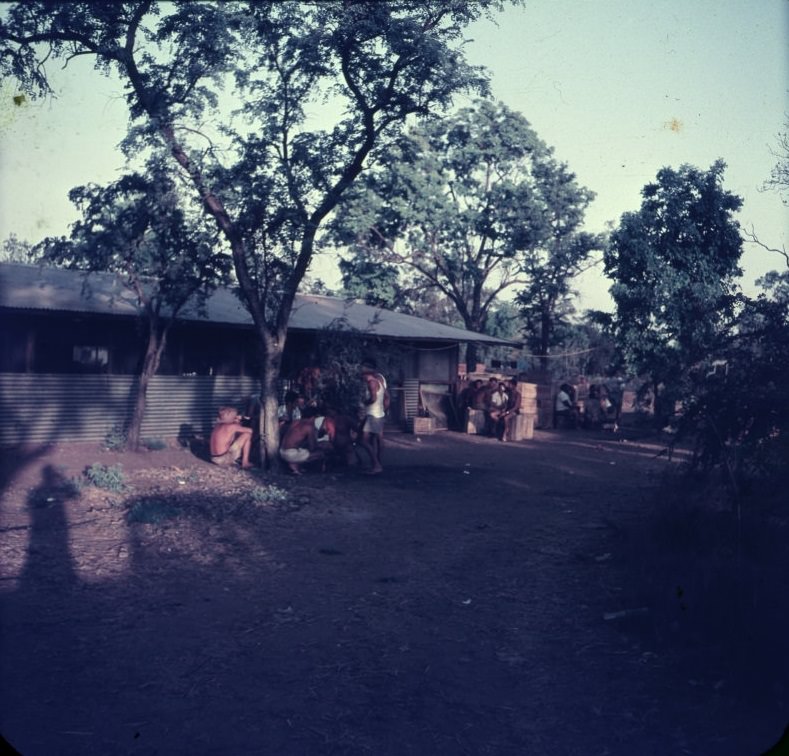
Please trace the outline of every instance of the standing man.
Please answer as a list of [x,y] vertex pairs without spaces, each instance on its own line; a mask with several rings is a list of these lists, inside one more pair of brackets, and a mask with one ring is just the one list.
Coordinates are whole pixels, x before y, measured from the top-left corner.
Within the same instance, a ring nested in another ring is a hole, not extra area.
[[383,471],[381,460],[385,417],[388,406],[388,392],[386,380],[380,373],[376,372],[375,367],[372,363],[365,363],[362,367],[362,378],[365,383],[365,392],[364,405],[365,417],[362,429],[362,444],[370,455],[372,464],[369,474],[377,474]]

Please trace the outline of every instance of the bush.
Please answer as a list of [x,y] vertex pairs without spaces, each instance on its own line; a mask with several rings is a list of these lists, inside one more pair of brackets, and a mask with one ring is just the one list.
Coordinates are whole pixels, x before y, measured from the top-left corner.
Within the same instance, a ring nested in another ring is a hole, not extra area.
[[789,304],[761,299],[746,302],[734,337],[719,357],[719,365],[726,369],[700,372],[679,424],[677,440],[690,440],[694,446],[693,467],[705,474],[720,470],[735,497],[754,486],[777,489],[786,482],[786,460],[789,456],[789,407],[785,394],[785,382],[789,366]]
[[279,504],[287,502],[289,498],[289,493],[273,485],[265,487],[257,487],[251,491],[251,495],[252,501],[256,504],[261,506],[275,504]]
[[164,521],[175,518],[180,514],[180,509],[176,506],[162,499],[151,498],[153,499],[142,499],[136,502],[129,510],[127,514],[127,523],[133,523],[158,524]]
[[119,492],[125,490],[126,486],[124,474],[120,465],[107,466],[99,463],[95,463],[86,469],[84,474],[89,484],[95,487],[114,492]]
[[147,438],[142,441],[143,446],[150,451],[162,450],[167,448],[167,443],[163,439],[157,438]]
[[104,441],[104,447],[109,451],[122,451],[125,449],[127,442],[127,434],[123,427],[119,425],[115,425],[106,435]]

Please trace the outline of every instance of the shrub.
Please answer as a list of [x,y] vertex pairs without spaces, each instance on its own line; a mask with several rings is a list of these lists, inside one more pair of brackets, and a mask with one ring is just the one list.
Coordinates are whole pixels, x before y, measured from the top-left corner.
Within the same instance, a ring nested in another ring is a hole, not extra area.
[[151,451],[161,450],[167,448],[167,443],[163,439],[157,438],[147,438],[143,439],[142,443],[145,448]]
[[257,487],[251,491],[251,495],[252,501],[256,504],[261,506],[266,505],[285,503],[289,498],[289,493],[273,485],[265,487]]
[[115,425],[106,435],[104,441],[104,447],[110,451],[122,451],[125,449],[127,442],[127,434],[123,427],[119,425]]
[[117,492],[123,491],[126,487],[125,478],[120,465],[107,466],[99,463],[95,463],[86,469],[84,474],[89,484],[95,487],[110,491]]
[[152,498],[150,499],[142,499],[134,503],[127,513],[127,523],[134,523],[158,524],[164,521],[175,518],[180,514],[180,509],[176,506],[162,499]]

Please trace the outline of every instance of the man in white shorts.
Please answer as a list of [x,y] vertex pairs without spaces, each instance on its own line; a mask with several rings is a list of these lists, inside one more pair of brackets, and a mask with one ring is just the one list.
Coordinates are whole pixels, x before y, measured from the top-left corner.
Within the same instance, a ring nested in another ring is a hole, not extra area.
[[309,416],[292,422],[288,427],[282,439],[279,452],[280,456],[286,463],[295,476],[303,474],[300,465],[323,458],[324,452],[317,447],[316,417]]
[[362,368],[362,378],[366,384],[364,404],[365,417],[363,426],[361,443],[370,455],[372,463],[370,474],[377,474],[383,471],[381,460],[385,417],[388,406],[388,393],[387,384],[384,376],[377,372],[373,364],[365,364]]

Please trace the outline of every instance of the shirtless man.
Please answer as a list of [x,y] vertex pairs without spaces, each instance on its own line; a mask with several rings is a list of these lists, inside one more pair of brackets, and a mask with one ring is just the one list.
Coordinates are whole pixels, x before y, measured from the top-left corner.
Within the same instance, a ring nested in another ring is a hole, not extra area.
[[289,468],[294,475],[303,475],[300,465],[323,458],[324,452],[318,448],[317,440],[316,419],[310,416],[292,422],[287,428],[282,439],[279,452],[281,458],[287,463]]
[[251,468],[249,458],[252,436],[252,429],[241,424],[242,417],[238,413],[236,409],[231,407],[221,407],[218,412],[217,422],[211,434],[210,441],[210,448],[211,462],[220,466],[231,466],[240,461],[242,469]]
[[354,458],[354,445],[358,436],[358,423],[348,416],[327,412],[322,428],[330,445],[330,456],[341,465],[350,466]]
[[499,439],[503,441],[511,440],[513,435],[513,431],[522,403],[522,397],[521,393],[518,389],[518,379],[514,377],[510,380],[507,392],[507,404],[505,410],[500,419],[497,429]]

